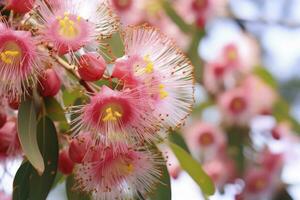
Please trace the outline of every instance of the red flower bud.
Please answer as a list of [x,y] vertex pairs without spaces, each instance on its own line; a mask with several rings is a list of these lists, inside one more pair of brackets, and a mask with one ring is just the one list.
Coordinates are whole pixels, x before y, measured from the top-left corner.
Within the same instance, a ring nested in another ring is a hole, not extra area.
[[19,99],[12,99],[11,101],[10,99],[8,103],[10,108],[14,110],[18,110],[20,103]]
[[72,173],[74,167],[74,163],[70,158],[68,152],[68,150],[66,149],[62,150],[61,150],[59,154],[58,167],[58,168],[63,174],[67,175]]
[[46,70],[45,70],[41,78],[40,79],[41,86],[39,88],[40,94],[45,97],[52,97],[56,95],[59,91],[61,86],[61,81],[54,69],[48,69]]
[[12,10],[17,13],[24,14],[28,12],[33,8],[34,4],[35,1],[33,0],[6,0],[6,5],[7,9]]
[[100,79],[103,75],[105,71],[106,67],[106,65],[105,61],[101,56],[96,54],[97,53],[88,53],[86,54],[81,56],[79,61],[79,65],[78,72],[81,78],[86,81],[96,81]]
[[69,155],[71,160],[76,163],[82,163],[83,160],[88,150],[88,147],[91,140],[89,136],[86,134],[82,134],[84,135],[80,135],[73,139],[70,145],[69,150]]

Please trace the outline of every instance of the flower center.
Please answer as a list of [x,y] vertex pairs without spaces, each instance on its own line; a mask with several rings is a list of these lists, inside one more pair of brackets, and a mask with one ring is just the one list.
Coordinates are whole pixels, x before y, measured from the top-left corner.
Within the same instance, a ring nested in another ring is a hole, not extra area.
[[199,143],[204,146],[208,146],[214,143],[214,139],[212,133],[208,132],[204,132],[206,133],[201,134],[199,138]]
[[114,108],[110,106],[111,107],[106,108],[105,112],[105,116],[102,119],[103,122],[112,121],[116,121],[124,115],[122,113],[117,110],[119,109]]
[[[154,69],[154,64],[152,60],[151,60],[149,55],[147,55],[145,56],[134,64],[133,69],[134,67],[134,73],[136,76],[140,76],[145,74],[149,74],[153,73]],[[142,64],[142,68],[141,66]]]
[[146,63],[145,69],[145,73],[150,74],[153,72],[154,64],[152,60],[150,59],[149,55],[147,55],[143,58]]
[[134,169],[134,168],[133,164],[129,163],[124,163],[124,165],[123,163],[121,167],[120,165],[120,169],[122,170],[120,170],[124,175],[128,175],[132,173]]
[[230,61],[233,61],[237,59],[237,52],[234,50],[232,49],[228,51],[227,56]]
[[256,181],[255,186],[257,190],[259,190],[263,189],[266,185],[266,184],[265,180],[261,179],[260,179]]
[[18,56],[19,54],[19,52],[17,51],[8,51],[10,50],[2,52],[1,51],[0,56],[2,61],[7,64],[13,64],[13,62],[14,58]]
[[231,101],[229,106],[231,111],[235,113],[240,113],[245,110],[246,106],[246,102],[244,98],[240,97],[236,97],[231,100],[233,101]]
[[161,99],[165,99],[164,98],[168,97],[169,94],[168,93],[165,89],[165,86],[162,84],[160,84],[159,87],[159,95]]
[[71,15],[67,12],[65,12],[63,17],[59,16],[57,18],[59,25],[59,35],[64,37],[67,38],[72,39],[78,36],[79,32],[78,28],[77,27],[77,23],[80,22],[81,18],[80,16],[73,16]]
[[3,63],[8,64],[10,65],[15,64],[20,61],[21,57],[21,52],[20,48],[16,43],[12,42],[8,42],[4,45],[4,49],[0,53],[0,59]]

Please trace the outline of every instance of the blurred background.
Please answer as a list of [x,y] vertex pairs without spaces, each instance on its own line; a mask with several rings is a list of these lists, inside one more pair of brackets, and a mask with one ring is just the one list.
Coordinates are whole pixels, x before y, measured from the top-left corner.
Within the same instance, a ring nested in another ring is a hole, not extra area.
[[[168,1],[156,0],[111,0],[111,5],[119,15],[124,26],[141,24],[145,22],[159,28],[166,34],[173,38],[177,45],[185,51],[192,61],[195,67],[196,84],[195,95],[195,104],[192,116],[187,121],[183,129],[176,132],[184,140],[188,149],[195,158],[202,163],[203,168],[213,179],[218,189],[217,193],[208,199],[215,200],[300,200],[300,143],[299,139],[300,131],[300,72],[299,68],[300,60],[300,0],[172,0]],[[172,178],[172,199],[177,200],[189,199],[194,200],[199,200],[203,199],[200,189],[188,175],[181,170],[176,160],[169,151],[169,172]],[[2,187],[6,192],[10,192],[14,174],[21,161],[13,161],[2,168],[0,172],[3,176]],[[60,184],[49,196],[47,200],[65,200],[64,184]]]

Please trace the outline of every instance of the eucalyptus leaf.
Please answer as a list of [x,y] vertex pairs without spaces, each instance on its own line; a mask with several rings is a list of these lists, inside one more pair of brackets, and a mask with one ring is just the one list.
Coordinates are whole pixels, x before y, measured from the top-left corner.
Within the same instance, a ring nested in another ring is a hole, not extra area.
[[44,158],[45,170],[42,176],[41,176],[34,171],[30,180],[30,188],[29,199],[35,200],[39,199],[40,200],[46,199],[47,196],[54,182],[56,175],[57,171],[58,159],[58,152],[59,150],[57,134],[55,127],[52,121],[48,117],[44,117],[39,121],[38,126],[38,139],[39,147],[41,151]]
[[57,169],[58,153],[58,143],[57,134],[53,122],[49,118],[45,117],[40,120],[37,128],[38,132],[38,144],[44,158],[45,168],[45,172],[41,175],[36,171],[30,162],[25,161],[18,170],[14,180],[13,200],[45,200],[49,193],[54,181],[56,174]]
[[177,158],[183,170],[185,170],[200,187],[203,193],[207,195],[213,195],[215,191],[215,187],[213,182],[210,177],[206,174],[202,168],[202,167],[199,162],[192,158],[190,154],[189,154],[183,149],[179,146],[169,141],[169,145],[173,152]]
[[35,109],[34,102],[30,99],[29,99],[22,102],[19,108],[18,117],[18,131],[19,137],[23,152],[29,161],[38,172],[41,175],[44,171],[45,167],[44,163],[43,158],[39,149],[38,143],[37,140],[37,133],[36,128],[37,124],[36,120],[37,116]]
[[277,82],[271,73],[265,68],[261,66],[257,66],[259,67],[255,67],[253,72],[261,79],[267,84],[271,87],[275,89],[279,87],[278,86]]
[[167,166],[163,166],[162,177],[160,178],[160,182],[157,187],[157,188],[153,193],[150,198],[152,200],[171,200],[171,186],[170,177],[167,168]]
[[65,122],[67,121],[65,116],[65,112],[61,105],[59,103],[55,98],[51,97],[48,97],[44,99],[45,104],[47,113],[47,117],[48,116],[54,121],[61,121]]
[[169,135],[169,141],[171,141],[171,142],[176,144],[186,151],[186,152],[190,153],[189,149],[184,139],[180,133],[181,132],[175,131],[171,131],[171,133]]
[[28,199],[29,191],[29,186],[30,176],[34,170],[32,166],[29,162],[24,162],[20,167],[17,172],[14,179],[13,186],[13,200],[23,200]]

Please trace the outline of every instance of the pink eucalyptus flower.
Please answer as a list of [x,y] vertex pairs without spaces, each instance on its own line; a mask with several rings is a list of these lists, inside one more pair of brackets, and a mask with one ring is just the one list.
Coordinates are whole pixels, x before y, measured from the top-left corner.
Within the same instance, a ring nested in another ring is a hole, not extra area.
[[260,169],[256,169],[254,168],[247,172],[245,179],[245,184],[246,184],[245,188],[246,192],[254,194],[259,193],[266,191],[269,187],[272,179],[271,178],[270,172],[268,170]]
[[225,63],[221,62],[215,62],[217,63],[211,62],[213,63],[207,63],[204,67],[204,84],[207,90],[213,94],[217,94],[225,90],[231,88],[234,84],[235,86],[236,79],[235,81],[236,74],[232,68],[228,67]]
[[203,167],[206,173],[211,177],[214,182],[218,187],[222,187],[227,183],[234,181],[236,174],[235,164],[233,160],[232,160],[227,157],[218,156],[213,159],[209,161],[204,163]]
[[194,85],[193,74],[193,67],[189,61],[185,56],[174,44],[171,40],[154,28],[145,26],[140,27],[129,27],[125,32],[124,38],[125,48],[125,57],[121,60],[122,64],[116,64],[112,75],[122,80],[126,76],[125,84],[126,86],[126,80],[129,80],[136,84],[140,84],[140,83],[146,87],[145,95],[150,95],[153,113],[167,128],[172,128],[181,125],[188,114],[194,101],[193,96]]
[[122,91],[115,91],[103,85],[100,92],[91,97],[90,101],[87,105],[80,106],[78,111],[74,111],[80,113],[79,117],[72,122],[75,123],[79,122],[73,130],[77,131],[83,128],[97,135],[105,136],[108,143],[114,140],[126,139],[130,141],[136,139],[140,142],[147,140],[152,140],[158,136],[156,133],[159,127],[158,122],[151,114],[152,111],[148,103],[148,97],[143,95],[138,89],[126,89]]
[[245,90],[249,92],[251,95],[251,100],[253,104],[253,108],[255,113],[258,114],[270,114],[272,111],[273,106],[275,103],[277,99],[277,95],[274,90],[274,89],[269,86],[260,79],[254,75],[250,75],[242,82],[244,88],[245,86]]
[[249,122],[249,120],[253,117],[254,113],[253,108],[253,103],[251,97],[251,95],[248,90],[247,90],[243,87],[239,87],[226,92],[220,95],[218,100],[218,104],[221,111],[224,117],[225,122],[229,123],[230,124],[236,124],[243,125]]
[[59,8],[51,8],[41,0],[39,0],[37,4],[39,5],[37,14],[41,16],[42,27],[41,31],[43,35],[43,40],[54,46],[55,51],[60,55],[76,51],[83,47],[87,47],[93,45],[99,39],[109,36],[118,29],[118,20],[104,0],[98,0],[97,5],[87,3],[86,1],[80,0],[81,1],[67,0],[61,1]]
[[36,82],[37,77],[40,72],[40,59],[44,57],[39,53],[36,47],[36,41],[31,36],[30,32],[22,31],[15,31],[5,27],[0,31],[0,83],[0,95],[5,95],[11,99],[17,98],[23,94],[27,92],[27,87],[34,85]]
[[161,174],[160,166],[162,162],[161,155],[158,154],[151,151],[139,149],[140,150],[133,149],[132,147],[128,147],[124,144],[116,144],[119,146],[124,146],[123,151],[117,153],[112,150],[112,146],[106,147],[99,145],[94,147],[87,153],[91,155],[86,158],[84,163],[76,166],[74,174],[78,189],[92,194],[94,199],[108,199],[106,200],[115,199],[132,199],[140,195],[144,196],[147,193],[149,193],[158,181]]
[[190,150],[192,151],[195,156],[199,157],[200,154],[206,155],[208,157],[212,157],[218,153],[219,148],[223,147],[226,143],[225,136],[223,132],[218,128],[211,124],[203,122],[196,122],[184,130],[184,136],[188,145]]

